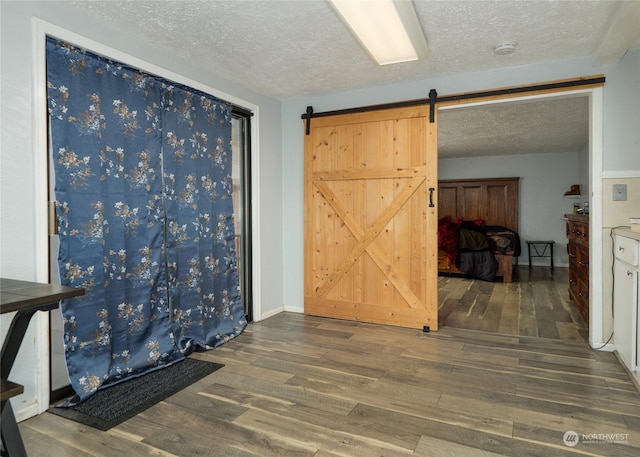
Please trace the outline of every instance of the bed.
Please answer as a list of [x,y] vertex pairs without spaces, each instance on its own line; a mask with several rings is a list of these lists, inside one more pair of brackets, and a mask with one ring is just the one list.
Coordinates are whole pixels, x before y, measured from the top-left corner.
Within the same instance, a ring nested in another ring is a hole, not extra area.
[[502,277],[504,283],[513,282],[513,270],[521,253],[520,240],[518,233],[518,177],[502,178],[452,180],[440,180],[438,191],[439,212],[438,235],[438,271],[442,274],[462,274],[492,281],[497,277]]

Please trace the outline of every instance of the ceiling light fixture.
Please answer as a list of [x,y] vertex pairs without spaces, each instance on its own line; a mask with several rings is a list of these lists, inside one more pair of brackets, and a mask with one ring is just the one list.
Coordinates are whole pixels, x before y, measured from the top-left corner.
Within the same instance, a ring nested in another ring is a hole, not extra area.
[[411,0],[328,0],[329,3],[376,62],[380,65],[384,65],[419,60],[425,56],[428,49],[424,34]]
[[494,53],[497,55],[510,55],[514,53],[517,45],[517,43],[513,42],[505,42],[499,44],[494,47]]

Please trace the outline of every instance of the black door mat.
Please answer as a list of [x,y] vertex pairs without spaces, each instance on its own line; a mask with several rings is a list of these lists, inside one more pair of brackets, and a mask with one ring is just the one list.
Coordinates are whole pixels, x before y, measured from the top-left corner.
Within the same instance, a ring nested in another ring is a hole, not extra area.
[[54,414],[105,431],[125,421],[219,369],[225,365],[191,358],[187,358],[168,367],[163,368],[98,391],[84,402],[70,407],[51,407],[47,411]]

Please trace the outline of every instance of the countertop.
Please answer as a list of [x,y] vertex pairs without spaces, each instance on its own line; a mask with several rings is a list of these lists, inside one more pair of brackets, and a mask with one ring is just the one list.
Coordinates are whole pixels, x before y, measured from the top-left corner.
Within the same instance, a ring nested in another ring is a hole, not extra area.
[[640,241],[640,231],[631,230],[630,227],[623,227],[619,228],[614,228],[613,233],[617,235],[622,236]]

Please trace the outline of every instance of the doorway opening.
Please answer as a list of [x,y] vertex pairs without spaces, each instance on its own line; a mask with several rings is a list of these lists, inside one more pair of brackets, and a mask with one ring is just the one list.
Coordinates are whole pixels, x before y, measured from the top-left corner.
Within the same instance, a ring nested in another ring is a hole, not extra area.
[[[602,135],[602,114],[601,105],[602,89],[601,85],[591,88],[575,88],[548,94],[527,94],[521,97],[509,96],[465,103],[459,102],[439,105],[439,136],[438,140],[439,158],[439,179],[460,179],[517,176],[525,177],[521,181],[519,225],[524,232],[531,226],[528,222],[537,219],[535,214],[523,215],[539,195],[547,190],[544,182],[534,182],[530,179],[526,182],[527,170],[514,174],[508,164],[513,158],[506,154],[502,155],[495,154],[487,162],[487,166],[483,169],[479,164],[479,157],[448,159],[442,156],[441,146],[449,147],[448,140],[440,129],[446,129],[447,114],[456,111],[468,111],[470,117],[483,116],[498,121],[494,114],[504,108],[504,112],[518,105],[524,108],[542,104],[567,103],[575,107],[577,102],[583,111],[587,142],[574,156],[579,159],[570,171],[577,183],[582,179],[583,188],[581,202],[590,200],[591,208],[590,220],[593,226],[598,227],[601,222],[601,205],[599,199],[601,193]],[[595,348],[602,340],[602,303],[598,298],[600,287],[598,278],[602,278],[601,253],[598,248],[603,241],[595,229],[591,239],[590,288],[591,306],[589,324],[582,323],[582,328],[574,331],[574,338],[580,332],[580,341],[587,341]],[[574,200],[562,197],[566,188],[553,193],[558,206],[542,225],[553,225],[556,242],[566,244],[564,213],[572,213]],[[465,300],[470,300],[469,305],[464,311],[470,315],[475,311],[471,309],[476,298],[486,299],[490,285],[474,292],[475,296],[468,290],[473,286],[469,279],[466,285],[460,285],[460,297],[466,293]],[[556,285],[553,294],[565,296],[569,283],[565,269],[556,269],[553,275]],[[496,125],[492,128],[476,130],[475,134],[500,142],[501,125]],[[522,266],[528,263],[526,257],[521,257],[520,268],[523,273],[523,282],[530,283],[536,272],[536,266],[532,272]],[[485,306],[482,319],[501,319],[500,315],[492,315],[489,308]],[[529,150],[531,160],[540,162],[544,154]],[[561,263],[567,266],[567,253],[559,248]],[[522,244],[527,239],[535,238],[532,233],[521,233]],[[447,298],[440,293],[440,308],[447,312],[444,302]],[[518,286],[495,283],[501,288],[507,290]],[[504,167],[496,166],[491,169],[491,162],[495,165],[503,161]],[[459,164],[464,161],[465,167],[455,167],[456,160]],[[505,320],[514,319],[513,312],[511,316],[501,316]],[[561,339],[572,339],[570,335],[564,334]],[[565,310],[573,315],[573,311],[565,305]],[[551,283],[548,283],[543,293],[547,293]],[[455,319],[451,319],[451,326],[455,326]],[[522,322],[523,327],[527,328],[527,322]],[[565,153],[564,162],[570,156]],[[554,161],[550,159],[549,166],[553,165]],[[568,302],[569,307],[573,307],[573,302]],[[568,118],[566,122],[571,122],[573,118]],[[485,152],[486,157],[492,155]],[[537,269],[544,270],[540,265]],[[483,176],[476,175],[485,172]],[[496,327],[495,321],[491,327]],[[487,325],[486,322],[478,325]]]

